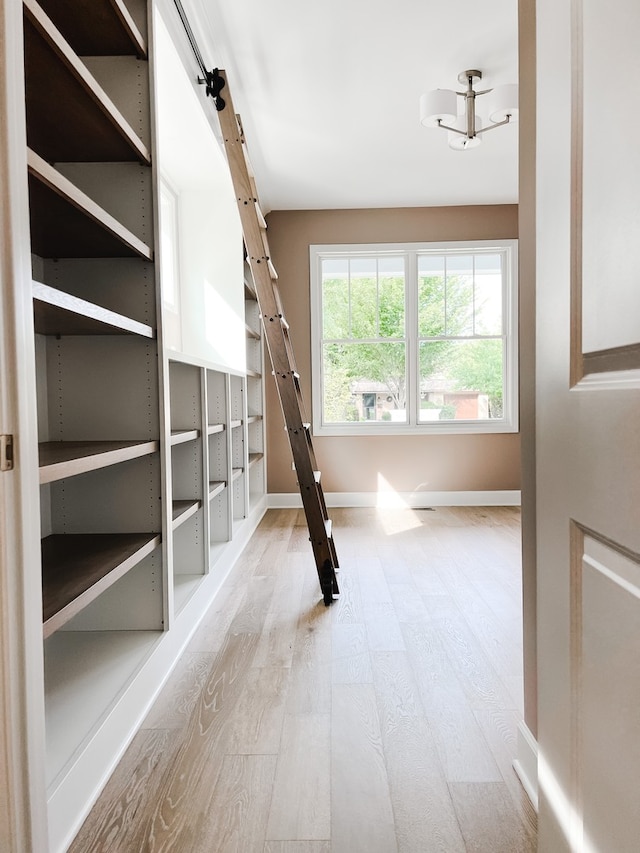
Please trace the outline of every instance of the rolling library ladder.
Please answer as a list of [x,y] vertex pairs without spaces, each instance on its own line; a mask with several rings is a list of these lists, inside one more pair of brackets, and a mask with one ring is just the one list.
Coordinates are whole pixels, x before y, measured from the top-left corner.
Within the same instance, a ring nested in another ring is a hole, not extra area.
[[304,405],[288,325],[284,316],[277,283],[277,273],[271,261],[266,232],[266,223],[260,209],[253,175],[249,164],[242,127],[235,112],[224,72],[216,70],[207,74],[207,92],[214,97],[240,215],[247,255],[253,276],[266,341],[286,426],[325,606],[339,593],[335,572],[338,567],[336,550],[312,443],[310,424],[305,422]]

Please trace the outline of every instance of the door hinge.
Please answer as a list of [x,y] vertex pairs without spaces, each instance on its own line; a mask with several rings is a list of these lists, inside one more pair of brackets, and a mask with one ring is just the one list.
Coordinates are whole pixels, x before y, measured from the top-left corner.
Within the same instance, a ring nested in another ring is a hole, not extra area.
[[4,434],[0,436],[0,471],[8,471],[13,469],[14,460],[13,457],[13,435]]

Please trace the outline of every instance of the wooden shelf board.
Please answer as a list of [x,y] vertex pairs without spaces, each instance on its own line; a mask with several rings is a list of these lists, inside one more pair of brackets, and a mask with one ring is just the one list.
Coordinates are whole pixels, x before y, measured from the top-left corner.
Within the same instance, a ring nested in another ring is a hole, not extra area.
[[259,379],[262,377],[262,374],[256,371],[247,368],[246,372],[246,376],[250,378]]
[[247,337],[256,340],[260,340],[261,336],[259,332],[257,332],[246,322],[245,327]]
[[44,257],[140,257],[151,261],[154,255],[149,247],[35,152],[28,148],[27,153],[29,182],[32,251]]
[[245,277],[244,283],[245,299],[252,301],[257,301],[257,294],[255,290],[249,283]]
[[40,5],[53,20],[79,55],[91,56],[106,55],[136,55],[144,58],[147,53],[146,41],[128,10],[123,0],[91,0],[91,15],[87,14],[87,8],[84,0],[40,0]]
[[23,0],[26,13],[25,28],[25,78],[28,145],[50,162],[110,162],[135,161],[150,164],[150,152],[113,102],[35,0]]
[[60,628],[155,549],[160,542],[160,535],[152,533],[129,533],[125,534],[55,534],[42,539],[43,607],[43,631],[45,639]]
[[32,290],[34,302],[34,324],[36,332],[45,335],[111,335],[130,334],[138,335],[148,338],[155,338],[155,330],[150,326],[39,282],[33,281]]
[[264,454],[261,452],[249,452],[249,467],[251,467],[261,459],[263,458]]
[[238,479],[242,476],[244,468],[234,468],[232,471],[232,481],[234,481]]
[[230,422],[230,429],[234,429],[238,428],[242,426],[242,420],[240,419],[235,419]]
[[262,421],[264,416],[260,415],[251,415],[247,417],[247,425]]
[[226,481],[209,481],[209,500],[212,500],[223,491],[226,487]]
[[225,431],[225,425],[221,423],[217,424],[209,424],[207,428],[207,435],[211,435]]
[[194,440],[198,438],[200,434],[199,429],[189,429],[187,430],[171,430],[170,444],[173,446],[179,444]]
[[194,515],[201,508],[201,500],[176,500],[172,501],[172,529],[176,529]]
[[44,442],[39,444],[39,481],[43,484],[95,470],[157,452],[159,448],[159,441],[138,441],[60,441]]

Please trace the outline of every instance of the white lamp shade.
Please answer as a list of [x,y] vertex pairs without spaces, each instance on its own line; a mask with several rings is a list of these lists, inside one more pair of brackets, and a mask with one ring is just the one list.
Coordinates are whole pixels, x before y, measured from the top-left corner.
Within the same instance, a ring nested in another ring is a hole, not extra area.
[[518,105],[518,84],[505,84],[495,88],[487,96],[489,104],[489,117],[491,122],[495,123],[503,121],[509,116],[511,121],[517,121],[519,112]]
[[422,95],[420,99],[420,118],[421,124],[427,127],[438,127],[438,119],[446,124],[451,124],[457,115],[457,96],[455,91],[444,89],[437,89]]
[[[449,131],[447,135],[449,147],[455,150],[465,150],[477,147],[481,144],[481,137],[477,135],[470,139],[466,136],[467,126],[467,120],[466,115],[456,116],[456,120],[452,124],[452,126],[464,132],[465,135]],[[476,134],[482,127],[482,122],[477,113],[475,116],[475,124]]]

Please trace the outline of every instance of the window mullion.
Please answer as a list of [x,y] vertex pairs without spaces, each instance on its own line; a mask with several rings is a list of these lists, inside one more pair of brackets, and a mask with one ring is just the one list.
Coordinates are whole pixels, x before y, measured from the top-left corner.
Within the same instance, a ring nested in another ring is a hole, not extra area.
[[406,388],[408,423],[412,425],[417,425],[419,400],[418,331],[418,315],[417,252],[411,252],[406,255],[405,266],[405,322]]

